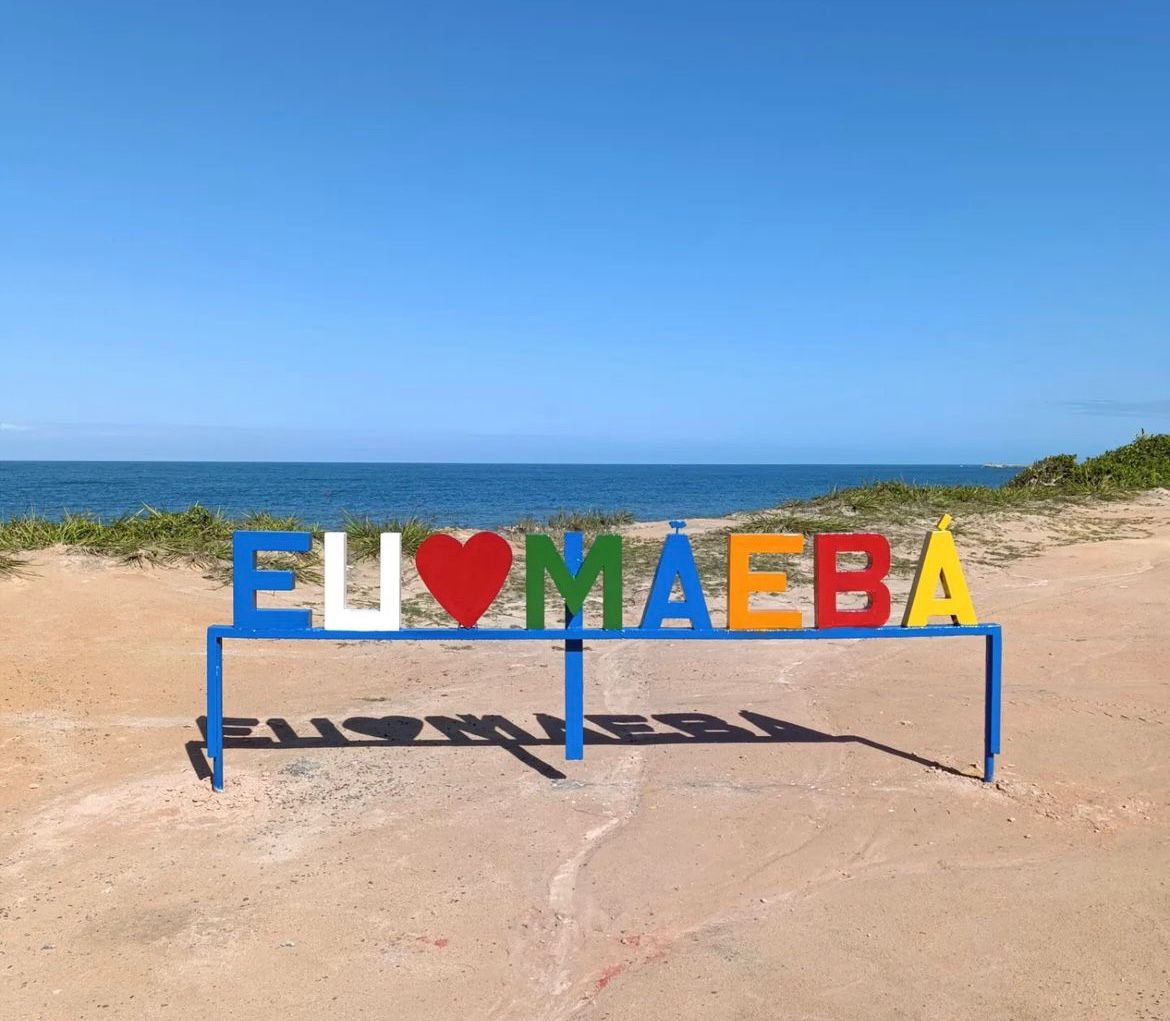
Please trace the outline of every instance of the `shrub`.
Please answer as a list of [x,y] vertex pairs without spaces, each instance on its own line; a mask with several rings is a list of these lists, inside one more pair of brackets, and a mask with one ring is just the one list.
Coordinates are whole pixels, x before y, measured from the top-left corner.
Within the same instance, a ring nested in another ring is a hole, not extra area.
[[1005,484],[1010,487],[1060,486],[1080,482],[1083,477],[1075,455],[1071,454],[1058,454],[1042,458],[1020,472]]
[[1170,485],[1170,434],[1147,434],[1143,432],[1129,443],[1079,463],[1073,454],[1052,455],[1035,462],[1006,483],[1010,488],[1045,487],[1052,489],[1078,489],[1090,491],[1151,489]]
[[1096,487],[1115,487],[1133,489],[1145,489],[1170,486],[1170,434],[1142,434],[1132,442],[1116,449],[1086,460],[1080,467],[1086,482]]

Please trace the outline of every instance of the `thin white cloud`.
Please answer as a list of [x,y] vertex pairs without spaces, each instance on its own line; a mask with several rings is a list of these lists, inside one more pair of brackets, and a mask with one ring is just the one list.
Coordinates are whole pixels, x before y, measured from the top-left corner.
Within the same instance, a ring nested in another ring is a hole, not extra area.
[[21,432],[30,431],[33,427],[6,422],[0,422],[0,432]]
[[1170,400],[1121,401],[1117,400],[1084,400],[1062,402],[1064,406],[1079,414],[1109,417],[1127,417],[1160,416],[1170,415]]

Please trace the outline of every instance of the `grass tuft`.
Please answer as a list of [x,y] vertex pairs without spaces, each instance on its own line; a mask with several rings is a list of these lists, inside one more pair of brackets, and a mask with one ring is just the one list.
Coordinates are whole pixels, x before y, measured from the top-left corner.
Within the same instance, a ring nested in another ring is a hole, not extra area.
[[392,519],[378,522],[368,517],[347,517],[345,523],[349,555],[356,559],[373,559],[378,557],[380,552],[380,535],[384,532],[397,532],[401,534],[401,547],[404,554],[413,556],[421,543],[435,530],[429,523],[414,517],[403,520]]
[[58,520],[31,515],[0,522],[0,551],[26,551],[61,545],[127,560],[166,562],[185,560],[209,565],[221,559],[229,558],[233,523],[218,512],[196,505],[181,511],[162,511],[146,506],[139,512],[104,522],[89,514],[68,514]]
[[[21,562],[7,554],[63,546],[129,563],[177,564],[186,562],[221,574],[230,570],[234,530],[281,531],[310,531],[315,538],[313,549],[309,554],[261,554],[265,567],[293,569],[303,580],[319,579],[321,529],[293,517],[255,511],[236,519],[197,504],[182,510],[173,511],[144,506],[139,512],[104,521],[90,514],[67,514],[57,521],[34,514],[0,521],[0,575],[16,574]],[[380,531],[401,531],[404,552],[413,555],[431,527],[417,519],[374,522],[367,518],[348,518],[345,526],[350,538],[350,555],[357,560],[378,557]]]
[[580,511],[560,511],[543,520],[530,517],[521,519],[511,526],[511,530],[523,533],[534,532],[556,532],[577,531],[594,534],[610,529],[634,523],[636,519],[633,513],[627,510],[608,511],[601,509],[588,509]]
[[24,562],[19,558],[10,556],[6,554],[0,554],[0,577],[10,576],[9,577],[17,576],[23,573]]

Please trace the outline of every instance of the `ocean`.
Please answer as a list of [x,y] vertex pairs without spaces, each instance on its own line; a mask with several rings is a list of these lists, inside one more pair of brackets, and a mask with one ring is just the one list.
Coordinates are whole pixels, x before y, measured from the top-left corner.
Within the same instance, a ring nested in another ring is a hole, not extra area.
[[163,509],[182,509],[196,502],[234,516],[260,509],[328,527],[342,523],[347,514],[381,519],[417,516],[439,525],[491,528],[512,523],[525,516],[544,518],[563,510],[629,510],[640,520],[712,516],[773,506],[785,500],[817,496],[838,488],[878,480],[898,479],[916,483],[1001,485],[1018,469],[975,465],[675,465],[372,463],[122,462],[0,461],[0,520],[33,512],[55,519],[67,512],[89,512],[105,519],[139,510],[145,505]]

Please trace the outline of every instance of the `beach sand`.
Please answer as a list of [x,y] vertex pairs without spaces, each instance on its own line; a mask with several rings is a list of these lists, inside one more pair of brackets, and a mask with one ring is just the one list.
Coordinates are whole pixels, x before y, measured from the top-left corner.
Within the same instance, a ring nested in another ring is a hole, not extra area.
[[[980,642],[600,643],[586,654],[586,705],[594,735],[583,763],[566,763],[553,735],[561,712],[561,652],[541,644],[229,643],[225,671],[229,740],[225,792],[211,793],[196,720],[204,711],[204,628],[231,620],[230,590],[193,568],[139,568],[57,550],[29,555],[24,577],[0,580],[0,1018],[164,1018],[638,1019],[1170,1018],[1170,498],[1165,493],[1064,518],[1061,536],[1025,519],[1000,523],[1001,535],[1034,554],[968,568],[979,613],[1005,626],[1004,748],[995,785],[981,784],[983,647]],[[489,716],[514,741],[459,741],[460,715]]]

